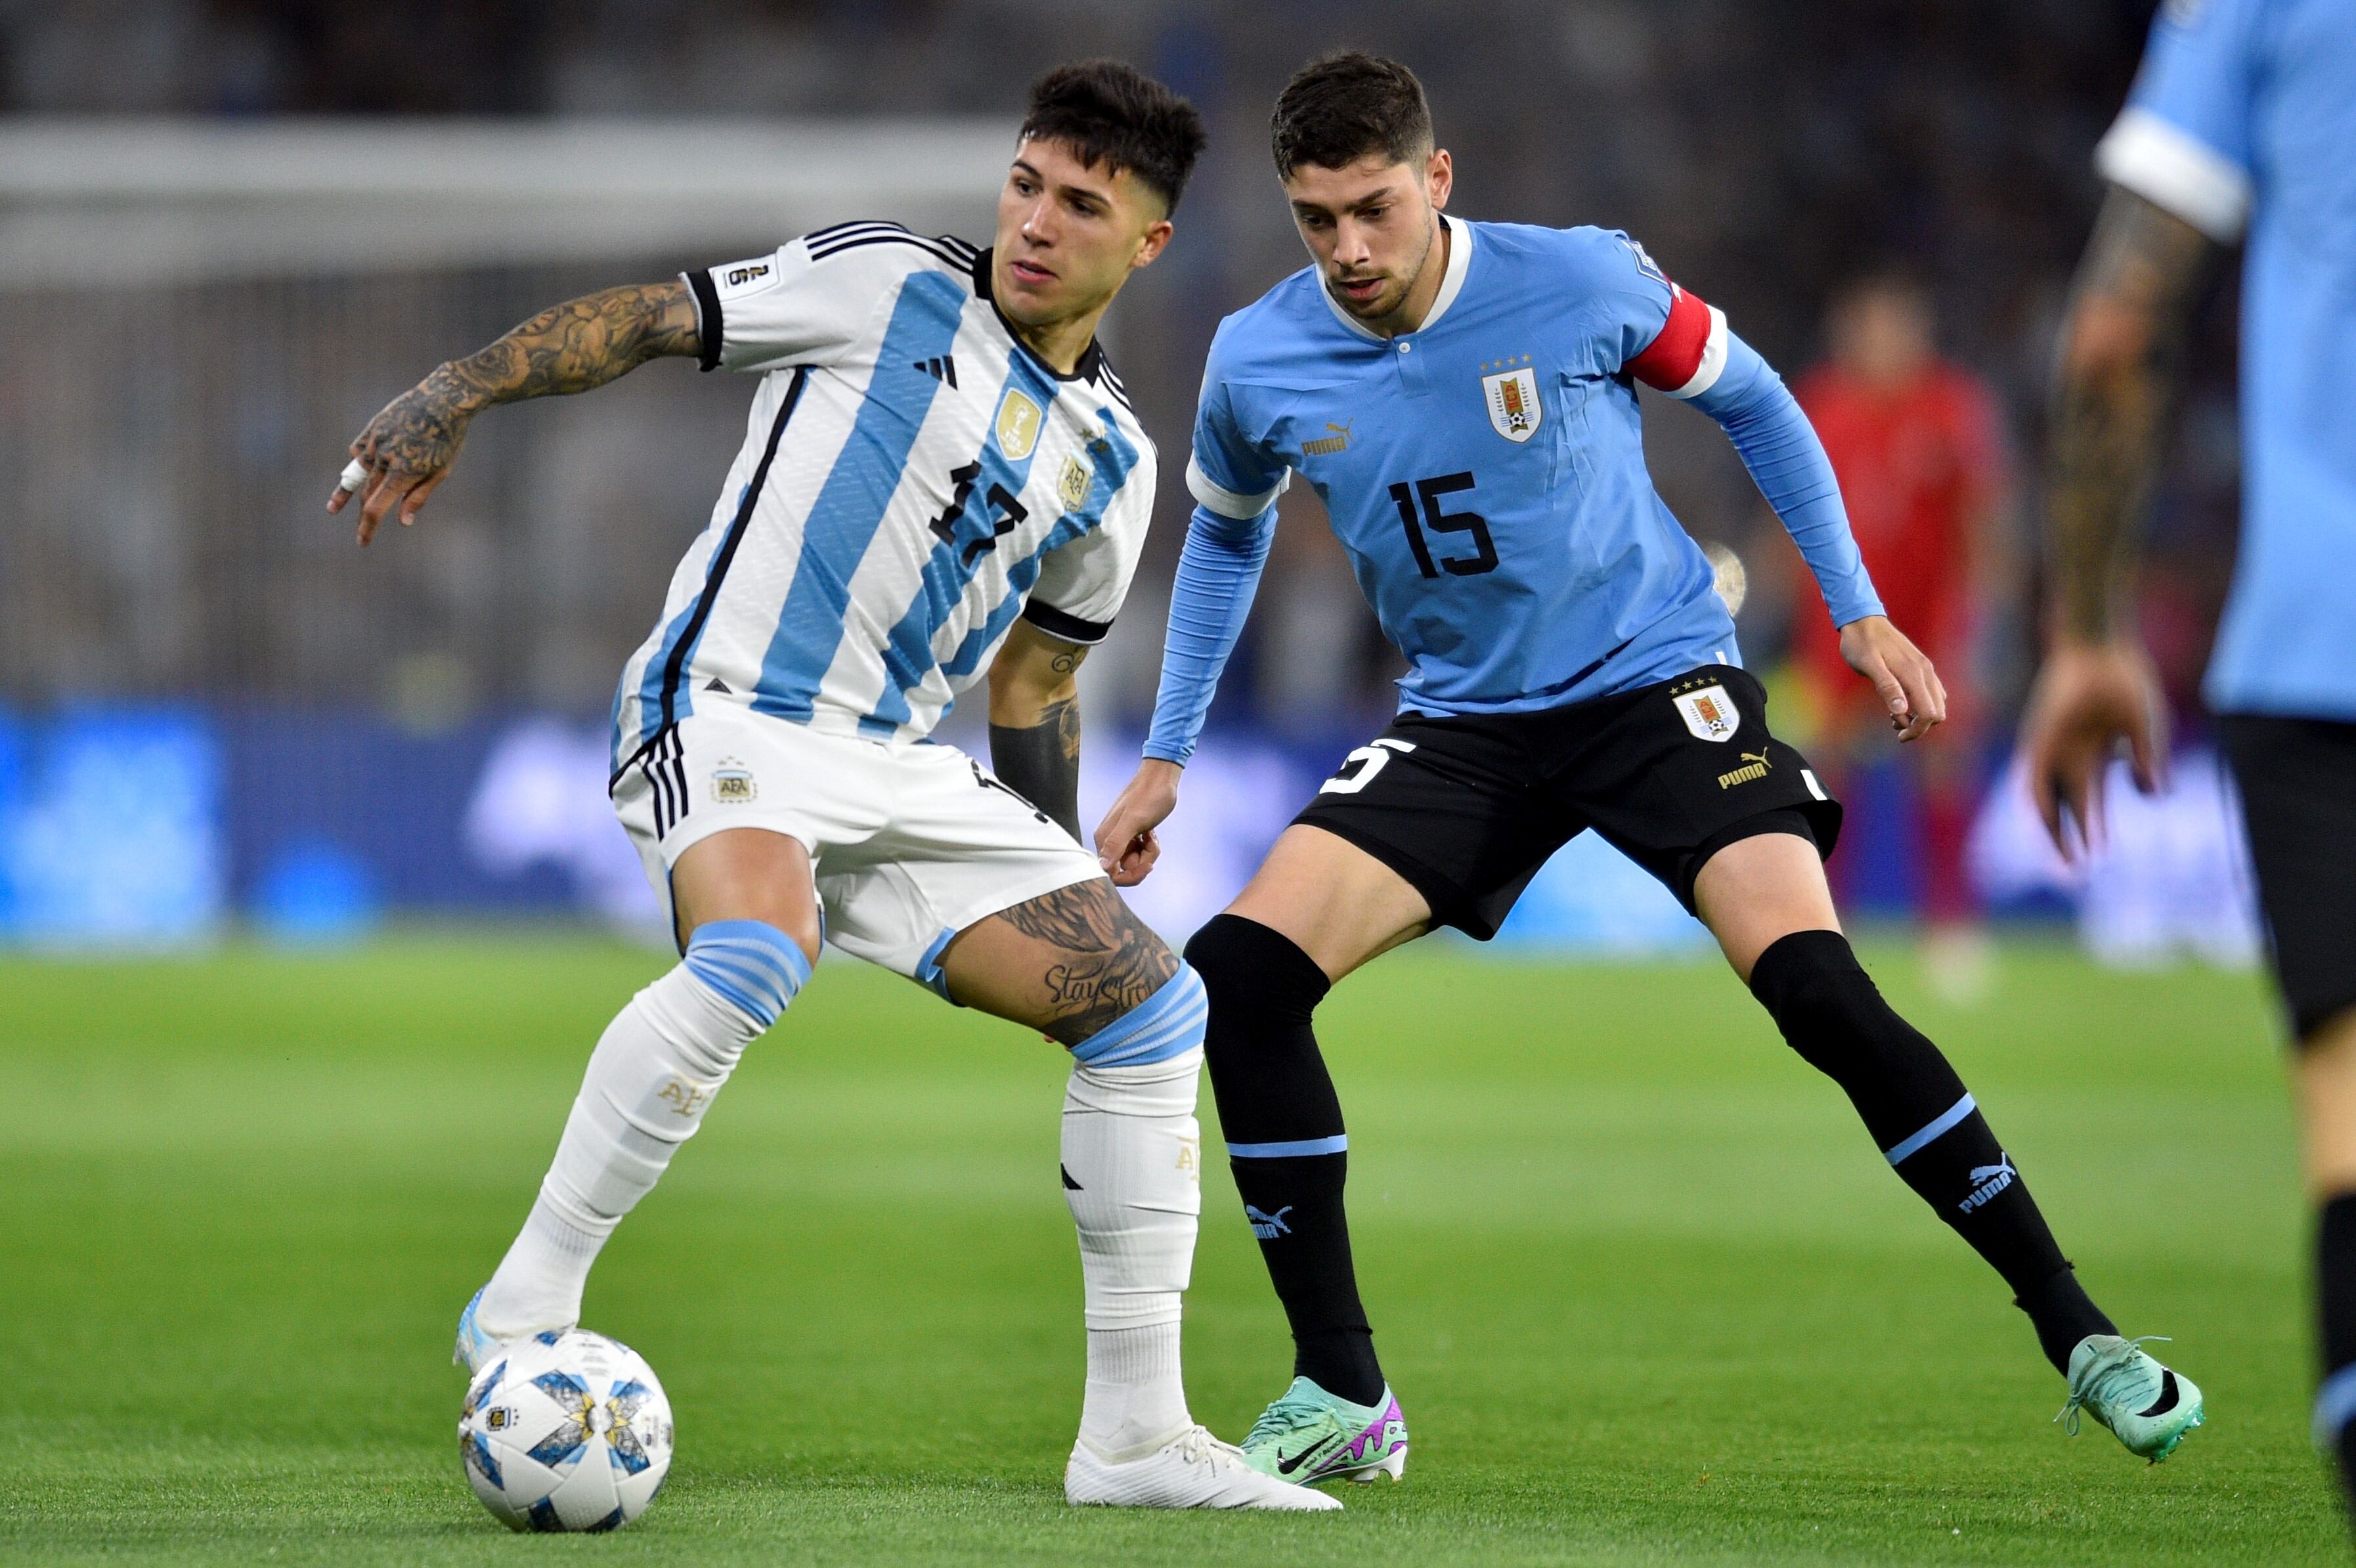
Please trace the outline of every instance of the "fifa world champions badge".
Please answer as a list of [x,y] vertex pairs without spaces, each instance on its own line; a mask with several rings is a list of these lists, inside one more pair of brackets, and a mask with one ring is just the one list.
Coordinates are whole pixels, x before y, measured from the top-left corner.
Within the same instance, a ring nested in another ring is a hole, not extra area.
[[1516,444],[1526,442],[1537,430],[1544,416],[1535,371],[1526,366],[1483,376],[1482,383],[1490,422],[1499,435]]
[[1673,700],[1688,731],[1697,738],[1713,742],[1727,742],[1738,732],[1741,717],[1723,686],[1715,683],[1676,694]]

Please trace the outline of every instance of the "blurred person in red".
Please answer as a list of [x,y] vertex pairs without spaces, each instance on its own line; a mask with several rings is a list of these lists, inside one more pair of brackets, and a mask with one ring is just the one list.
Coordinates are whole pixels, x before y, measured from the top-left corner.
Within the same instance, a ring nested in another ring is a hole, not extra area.
[[[1932,298],[1920,282],[1900,272],[1878,271],[1858,277],[1836,294],[1826,318],[1829,357],[1798,379],[1793,390],[1828,452],[1865,564],[1896,623],[1916,629],[1920,645],[1942,671],[1952,671],[1948,725],[1958,732],[1934,746],[1890,747],[1887,715],[1854,678],[1823,615],[1814,612],[1815,579],[1795,569],[1793,660],[1822,730],[1814,756],[1845,774],[1897,754],[1910,775],[1922,869],[1922,896],[1934,979],[1965,993],[1976,989],[1986,957],[1965,867],[1965,844],[1976,800],[1978,743],[1987,711],[1980,643],[2008,595],[2011,473],[2001,411],[1991,390],[1975,375],[1938,356]],[[1852,892],[1856,865],[1834,865],[1836,882],[1844,895]],[[1835,789],[1857,811],[1862,793],[1837,783]]]

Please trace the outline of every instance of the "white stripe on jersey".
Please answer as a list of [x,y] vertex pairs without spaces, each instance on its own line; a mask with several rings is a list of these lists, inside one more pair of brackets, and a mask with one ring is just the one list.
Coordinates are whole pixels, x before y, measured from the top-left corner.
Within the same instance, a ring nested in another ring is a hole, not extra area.
[[988,254],[953,238],[923,239],[890,224],[860,222],[810,234],[767,256],[687,275],[698,303],[706,366],[763,372],[741,448],[707,527],[679,564],[661,620],[625,669],[615,707],[615,766],[624,766],[699,703],[725,701],[824,730],[895,741],[923,737],[987,666],[1018,614],[1075,643],[1101,639],[1125,596],[1151,513],[1156,456],[1114,372],[1093,348],[1074,377],[1060,378],[1017,341],[987,295]]

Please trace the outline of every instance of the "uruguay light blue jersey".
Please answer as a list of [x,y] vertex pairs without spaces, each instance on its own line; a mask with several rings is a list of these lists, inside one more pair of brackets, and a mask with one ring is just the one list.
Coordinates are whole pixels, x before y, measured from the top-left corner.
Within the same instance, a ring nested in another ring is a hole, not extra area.
[[703,532],[678,566],[661,619],[626,667],[614,706],[614,757],[617,771],[681,716],[728,703],[788,722],[889,743],[922,739],[990,662],[1020,615],[1060,639],[1084,644],[1103,639],[1127,591],[1149,526],[1156,473],[1153,450],[1114,371],[1093,345],[1072,375],[1060,375],[1020,343],[989,295],[990,254],[957,240],[919,238],[893,224],[862,222],[815,232],[766,255],[685,275],[697,304],[704,367],[759,374],[745,440]]
[[[1655,492],[1645,467],[1635,380],[1703,403],[1738,352],[1790,404],[1779,383],[1728,330],[1723,315],[1672,284],[1626,235],[1591,228],[1566,230],[1443,219],[1451,240],[1443,284],[1419,329],[1386,339],[1348,317],[1329,295],[1315,267],[1299,273],[1224,323],[1212,344],[1194,434],[1189,488],[1213,521],[1262,517],[1297,469],[1318,492],[1384,632],[1411,664],[1400,685],[1404,710],[1434,715],[1538,711],[1653,683],[1710,662],[1740,664],[1736,633],[1708,562]],[[1805,542],[1837,622],[1880,610],[1841,517],[1828,467],[1810,471],[1830,512],[1828,537]],[[1166,674],[1151,754],[1182,759],[1191,749],[1195,702]],[[1172,645],[1178,650],[1192,586],[1183,567]]]
[[2097,151],[2101,173],[2225,243],[2247,235],[2242,301],[2241,423],[2244,470],[2242,530],[2235,572],[2204,691],[2215,711],[2356,720],[2356,617],[2345,582],[2356,547],[2356,403],[2344,384],[2356,355],[2356,0],[2167,0],[2156,21],[2142,69],[2124,112]]

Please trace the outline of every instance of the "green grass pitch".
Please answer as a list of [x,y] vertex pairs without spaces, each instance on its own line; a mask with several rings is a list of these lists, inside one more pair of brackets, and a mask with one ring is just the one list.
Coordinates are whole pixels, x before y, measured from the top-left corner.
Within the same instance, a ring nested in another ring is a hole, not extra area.
[[[2054,949],[2008,948],[1989,1002],[1964,1012],[1928,1000],[1902,949],[1869,951],[1890,993],[1954,1056],[2099,1299],[2205,1385],[2212,1419],[2169,1464],[2146,1468],[2097,1429],[2072,1442],[2049,1422],[2064,1394],[1997,1281],[1889,1175],[1837,1091],[1789,1054],[1736,983],[1713,963],[1559,967],[1494,961],[1440,946],[1389,957],[1337,990],[1322,1019],[1354,1128],[1353,1204],[1365,1294],[1416,1439],[1405,1486],[1346,1490],[1344,1514],[1278,1518],[1070,1511],[1059,1497],[1082,1375],[1076,1257],[1055,1174],[1060,1052],[883,974],[830,961],[605,1257],[586,1319],[646,1351],[675,1400],[681,1455],[668,1490],[643,1521],[614,1538],[512,1538],[480,1511],[459,1474],[450,1324],[521,1219],[596,1032],[661,958],[581,938],[404,937],[349,955],[287,956],[239,949],[188,961],[0,963],[0,1420],[12,1439],[0,1482],[0,1560],[33,1563],[2323,1563],[2346,1557],[2334,1500],[2302,1434],[2309,1376],[2301,1216],[2273,1022],[2256,980],[2204,972],[2106,975]],[[1285,1383],[1289,1346],[1220,1158],[1211,1159],[1186,1349],[1195,1413],[1232,1439]]]

